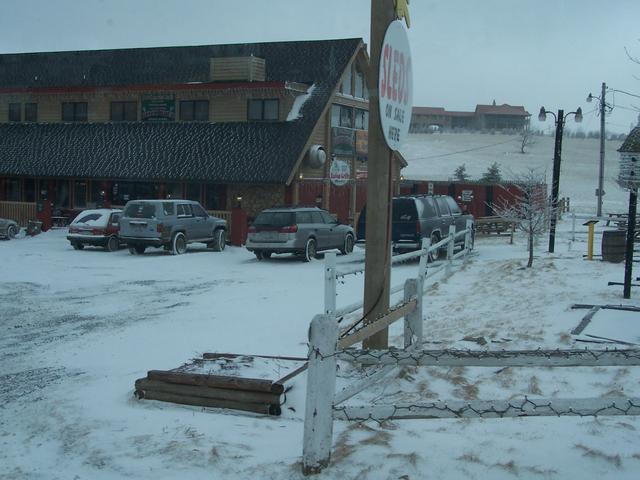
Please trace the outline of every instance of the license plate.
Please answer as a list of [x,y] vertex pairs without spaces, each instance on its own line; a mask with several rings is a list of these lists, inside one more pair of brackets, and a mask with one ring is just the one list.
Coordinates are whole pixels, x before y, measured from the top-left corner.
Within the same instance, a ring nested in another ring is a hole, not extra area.
[[278,239],[278,233],[276,232],[261,232],[259,236],[259,239],[265,241],[273,241]]

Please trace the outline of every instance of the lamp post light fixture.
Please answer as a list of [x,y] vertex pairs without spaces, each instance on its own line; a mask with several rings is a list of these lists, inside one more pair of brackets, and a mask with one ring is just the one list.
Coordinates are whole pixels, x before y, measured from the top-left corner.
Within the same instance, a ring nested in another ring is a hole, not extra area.
[[551,211],[551,216],[549,240],[549,253],[554,253],[555,243],[555,234],[557,219],[557,213],[559,189],[559,184],[561,157],[562,140],[564,125],[566,118],[570,115],[574,115],[577,123],[581,122],[583,118],[581,107],[574,112],[570,112],[565,115],[562,109],[558,110],[557,115],[552,112],[545,110],[544,106],[540,109],[538,120],[542,122],[546,121],[547,113],[554,117],[556,126],[555,139],[552,184]]

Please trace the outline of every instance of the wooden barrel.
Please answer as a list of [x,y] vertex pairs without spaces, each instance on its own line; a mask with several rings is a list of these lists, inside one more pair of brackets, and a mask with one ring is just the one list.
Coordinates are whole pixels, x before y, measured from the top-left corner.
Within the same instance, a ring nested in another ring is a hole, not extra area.
[[619,230],[611,230],[609,231],[604,231],[602,239],[602,260],[615,263],[620,263],[625,259],[626,239],[627,232]]

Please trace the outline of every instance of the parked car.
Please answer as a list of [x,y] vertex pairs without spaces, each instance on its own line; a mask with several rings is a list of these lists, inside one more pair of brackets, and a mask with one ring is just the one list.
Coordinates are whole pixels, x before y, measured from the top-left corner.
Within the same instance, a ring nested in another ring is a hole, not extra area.
[[[445,195],[414,195],[393,198],[392,211],[392,240],[394,251],[406,251],[415,250],[421,247],[422,238],[430,238],[433,245],[448,235],[450,225],[456,225],[456,231],[465,230],[467,219],[473,220],[473,215],[463,213],[453,198]],[[366,205],[359,216],[357,228],[358,241],[364,240],[366,233]],[[444,249],[430,254],[430,260],[437,259]],[[459,237],[456,241],[457,245],[464,244],[464,237]]]
[[135,254],[142,254],[147,247],[162,247],[173,254],[182,254],[186,252],[188,244],[195,242],[205,243],[210,248],[216,251],[224,250],[226,243],[227,225],[225,220],[209,215],[199,203],[195,201],[170,199],[172,200],[139,200],[129,201],[125,206],[123,214],[120,220],[120,237],[128,244],[130,253]]
[[336,217],[326,211],[316,207],[306,207],[287,206],[262,210],[255,219],[249,229],[245,247],[255,254],[258,259],[269,258],[272,254],[291,253],[301,255],[304,261],[309,262],[319,251],[337,249],[343,254],[348,254],[352,252],[355,241],[355,233],[352,227],[348,225],[340,224]]
[[87,245],[104,247],[108,251],[114,251],[119,249],[121,244],[121,240],[118,235],[119,227],[119,220],[122,210],[116,209],[93,209],[91,210],[85,210],[76,216],[69,226],[67,238],[74,249],[81,250]]
[[18,234],[20,230],[19,225],[14,220],[0,218],[0,238],[4,238],[9,239],[15,238]]

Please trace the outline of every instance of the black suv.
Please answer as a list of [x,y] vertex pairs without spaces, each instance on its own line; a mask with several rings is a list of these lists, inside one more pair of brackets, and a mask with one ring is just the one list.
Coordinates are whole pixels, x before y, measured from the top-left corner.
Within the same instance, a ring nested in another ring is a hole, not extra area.
[[[436,243],[448,235],[450,226],[455,224],[457,232],[466,228],[467,219],[473,220],[473,216],[469,214],[463,214],[460,208],[452,197],[444,195],[413,195],[393,198],[392,213],[392,242],[395,251],[420,249],[422,238],[430,238],[432,243]],[[366,232],[366,205],[359,216],[357,228],[357,240],[364,240]],[[464,244],[464,237],[460,236],[455,243]],[[432,258],[437,257],[437,252]]]

